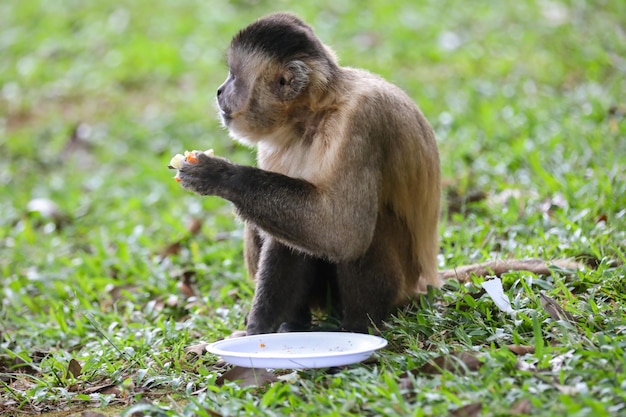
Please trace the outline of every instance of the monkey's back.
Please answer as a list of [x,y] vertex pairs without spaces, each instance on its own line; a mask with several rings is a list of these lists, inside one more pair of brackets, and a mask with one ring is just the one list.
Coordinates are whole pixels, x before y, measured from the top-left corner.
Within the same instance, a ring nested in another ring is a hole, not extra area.
[[440,211],[441,186],[439,156],[434,131],[418,107],[404,91],[383,79],[364,70],[345,68],[352,90],[349,100],[357,115],[356,120],[363,125],[368,133],[368,140],[376,144],[375,148],[381,154],[380,165],[382,173],[380,204],[389,207],[405,225],[410,236],[411,259],[404,259],[406,273],[406,293],[425,292],[427,285],[439,287],[442,283],[437,274],[438,234],[438,222]]

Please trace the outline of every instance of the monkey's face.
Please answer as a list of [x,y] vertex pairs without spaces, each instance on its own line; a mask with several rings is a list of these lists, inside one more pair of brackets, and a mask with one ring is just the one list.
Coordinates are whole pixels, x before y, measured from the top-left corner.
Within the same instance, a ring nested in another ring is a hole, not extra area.
[[229,53],[229,73],[227,79],[217,90],[217,102],[223,124],[235,138],[245,142],[255,142],[265,136],[273,133],[288,122],[291,113],[290,109],[295,105],[308,85],[310,69],[305,63],[299,60],[293,60],[283,64],[276,62],[263,54],[241,50],[231,49]]

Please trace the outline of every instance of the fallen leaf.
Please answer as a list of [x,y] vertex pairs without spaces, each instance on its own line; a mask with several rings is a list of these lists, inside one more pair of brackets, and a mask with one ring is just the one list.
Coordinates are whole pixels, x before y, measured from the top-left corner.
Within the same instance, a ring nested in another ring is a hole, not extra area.
[[72,358],[69,363],[68,367],[67,376],[68,379],[71,374],[74,378],[78,378],[81,375],[82,371],[82,367],[78,361]]
[[113,395],[117,397],[121,397],[121,391],[119,387],[115,385],[114,385],[107,387],[99,391],[100,394],[107,395]]
[[210,417],[223,417],[223,415],[219,413],[212,410],[208,409],[205,408],[204,411],[207,412]]
[[107,415],[92,411],[85,411],[80,414],[80,417],[107,417],[105,416]]
[[597,215],[595,219],[596,224],[597,223],[602,223],[600,222],[607,223],[608,221],[608,217],[606,213],[602,213],[598,215]]
[[159,254],[159,258],[162,260],[170,256],[179,254],[181,249],[182,249],[182,241],[176,241],[166,246]]
[[475,417],[480,415],[483,408],[482,403],[473,403],[466,405],[450,412],[450,417]]
[[463,374],[468,371],[470,372],[478,370],[482,365],[482,363],[475,352],[468,351],[440,356],[429,361],[423,365],[417,370],[416,374],[420,373],[425,374],[438,374],[444,371],[455,372],[461,374]]
[[46,198],[34,198],[27,203],[26,210],[29,215],[37,214],[43,220],[51,221],[57,228],[59,228],[66,224],[70,220],[69,216],[61,211],[56,203],[50,199]]
[[234,330],[231,334],[226,337],[227,339],[234,338],[243,337],[247,335],[247,334],[246,330]]
[[166,306],[170,307],[174,307],[178,306],[179,302],[179,298],[177,295],[171,294],[165,299],[164,304]]
[[231,381],[235,382],[238,386],[243,387],[261,386],[278,381],[277,377],[272,373],[264,369],[252,368],[246,368],[238,366],[235,366],[216,379],[216,385],[221,386],[226,382]]
[[179,254],[185,243],[189,241],[190,237],[199,233],[201,229],[202,225],[202,220],[194,218],[187,223],[186,228],[189,233],[188,235],[180,239],[169,244],[163,249],[159,252],[158,256],[160,261],[163,261],[167,257]]
[[543,200],[539,205],[539,210],[544,213],[545,217],[552,217],[558,211],[564,210],[568,207],[568,203],[566,198],[560,193],[557,193],[552,196]]
[[192,277],[193,278],[196,272],[192,270],[185,270],[181,275],[180,280],[178,286],[180,290],[187,298],[195,296],[195,292],[192,285],[193,283]]
[[561,320],[566,321],[572,324],[576,324],[574,317],[570,313],[565,311],[557,302],[557,301],[547,296],[543,293],[540,293],[540,297],[541,303],[543,307],[553,320],[557,321]]
[[562,354],[556,356],[552,358],[549,362],[552,367],[552,371],[557,374],[562,368],[564,363],[568,360],[570,360],[574,358],[575,350],[570,350]]
[[116,384],[112,384],[108,383],[110,384],[103,384],[85,388],[83,392],[86,394],[101,393],[104,391],[108,391],[111,388],[116,388]]
[[71,152],[75,147],[83,145],[88,145],[87,141],[90,137],[92,133],[93,129],[89,124],[85,123],[77,123],[74,127],[70,136],[63,151],[64,152]]
[[127,299],[126,294],[130,294],[134,292],[138,287],[138,286],[131,284],[127,284],[123,285],[112,286],[109,290],[109,294],[111,298],[111,301],[115,302],[121,300]]
[[202,227],[202,220],[197,218],[193,218],[187,223],[186,228],[192,235],[195,235],[199,233]]
[[189,346],[184,349],[186,354],[193,353],[197,355],[197,356],[201,356],[206,353],[206,349],[207,343],[202,342],[194,345]]
[[524,372],[534,372],[536,371],[536,367],[534,364],[526,362],[521,360],[517,360],[515,367],[517,369]]
[[511,306],[510,301],[508,297],[504,292],[501,279],[496,277],[490,280],[484,281],[482,284],[482,286],[485,290],[489,296],[500,310],[506,313],[510,313],[514,312]]
[[487,193],[483,191],[470,191],[464,195],[460,194],[458,189],[448,189],[447,195],[448,215],[455,213],[462,213],[468,211],[466,207],[472,203],[479,202],[487,198]]
[[532,354],[536,351],[534,346],[513,345],[507,345],[506,348],[510,350],[512,352],[517,355]]
[[412,378],[409,377],[407,373],[403,373],[404,376],[399,379],[399,388],[402,390],[411,390],[413,389],[415,385]]
[[520,415],[531,414],[532,410],[531,403],[529,399],[523,398],[514,403],[509,412],[513,415]]

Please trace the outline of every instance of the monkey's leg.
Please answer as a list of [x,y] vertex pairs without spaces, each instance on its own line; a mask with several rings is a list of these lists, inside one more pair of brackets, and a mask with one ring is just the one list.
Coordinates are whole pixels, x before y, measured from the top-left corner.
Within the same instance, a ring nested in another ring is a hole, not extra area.
[[389,267],[392,263],[388,262],[388,258],[383,254],[370,250],[365,256],[356,261],[343,263],[338,266],[338,281],[342,311],[342,319],[341,326],[343,330],[363,333],[367,333],[369,325],[379,325],[392,309],[398,292],[398,272]]
[[341,325],[344,330],[367,333],[368,327],[372,325],[379,325],[391,311],[398,301],[405,285],[406,278],[404,261],[410,254],[406,249],[407,236],[406,228],[392,212],[381,212],[378,217],[374,237],[365,253],[356,260],[337,264],[337,281],[342,313]]
[[270,238],[266,238],[262,245],[257,273],[255,278],[256,282],[255,294],[250,312],[248,316],[247,333],[252,334],[269,333],[277,331],[287,331],[304,330],[310,328],[311,318],[309,300],[316,273],[316,263],[314,259],[290,248]]

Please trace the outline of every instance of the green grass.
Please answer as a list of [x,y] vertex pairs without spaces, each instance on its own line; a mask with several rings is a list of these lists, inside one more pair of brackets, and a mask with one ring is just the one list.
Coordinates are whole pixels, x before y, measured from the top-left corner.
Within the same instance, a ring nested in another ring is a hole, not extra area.
[[[111,2],[8,0],[0,5],[0,414],[53,411],[67,413],[90,407],[113,414],[146,409],[153,415],[405,415],[418,416],[479,415],[585,416],[626,415],[626,159],[626,3],[603,1],[508,2],[396,1],[344,2],[146,0]],[[212,355],[185,354],[187,346],[214,341],[241,327],[254,289],[243,271],[241,229],[228,203],[183,192],[165,167],[171,155],[186,149],[214,148],[216,153],[241,163],[254,163],[253,151],[234,145],[217,123],[213,101],[216,88],[227,75],[223,54],[232,34],[255,18],[273,10],[293,10],[315,26],[319,36],[337,51],[343,64],[366,68],[401,86],[416,100],[437,131],[447,191],[463,196],[475,191],[488,192],[487,199],[464,206],[461,213],[444,213],[441,225],[441,268],[506,257],[558,258],[585,255],[598,266],[574,273],[559,271],[549,278],[521,272],[503,276],[504,288],[517,312],[514,316],[501,313],[481,289],[479,278],[466,286],[453,282],[394,315],[381,333],[391,342],[374,363],[350,366],[335,373],[313,370],[289,374],[279,382],[244,389],[235,383],[215,384],[226,369]],[[426,372],[422,366],[434,357],[474,351],[482,364],[478,369]],[[550,296],[575,320],[555,320],[541,304],[540,293]],[[27,206],[35,198],[51,199],[58,207],[58,213],[30,213]],[[532,346],[535,352],[515,356],[506,345]],[[180,250],[164,259],[158,254],[180,239]],[[185,225],[193,218],[202,220],[201,232],[192,234]],[[76,378],[67,372],[71,358],[83,366]],[[460,408],[475,404],[480,413]]]

